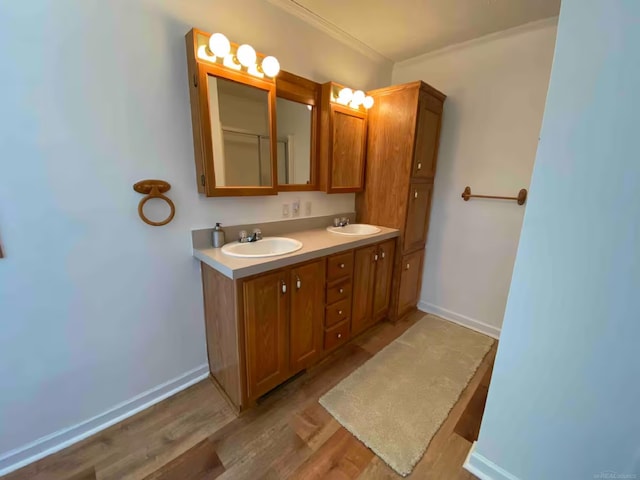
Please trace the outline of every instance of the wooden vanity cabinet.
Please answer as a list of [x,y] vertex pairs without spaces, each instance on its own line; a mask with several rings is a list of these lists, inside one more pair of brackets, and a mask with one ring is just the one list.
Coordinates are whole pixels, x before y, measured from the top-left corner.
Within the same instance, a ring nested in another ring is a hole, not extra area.
[[358,192],[363,190],[364,185],[367,127],[367,115],[363,108],[357,110],[331,101],[333,93],[341,87],[333,82],[322,85],[319,146],[319,170],[320,190],[330,193],[339,193]]
[[328,256],[245,278],[232,280],[202,262],[206,336],[209,366],[212,378],[236,409],[240,411],[254,405],[257,399],[303,369],[307,368],[366,328],[387,315],[390,295],[394,253],[396,242],[395,238],[377,244]]
[[249,399],[257,398],[316,361],[322,351],[323,330],[324,268],[324,261],[320,259],[315,261],[279,270],[242,281],[247,378],[247,395]]
[[[390,317],[395,320],[416,308],[419,294],[422,259],[427,240],[434,180],[436,172],[441,121],[445,95],[422,81],[389,87],[368,92],[374,99],[374,105],[368,112],[368,124],[366,178],[365,190],[356,196],[357,221],[399,229],[401,233],[395,260],[396,274],[391,287],[391,308]],[[407,273],[401,268],[411,265]]]
[[389,309],[393,270],[394,266],[396,240],[392,239],[376,245],[359,248],[355,251],[354,272],[353,282],[354,292],[352,308],[352,320],[351,331],[352,335],[358,334],[374,323],[386,317]]

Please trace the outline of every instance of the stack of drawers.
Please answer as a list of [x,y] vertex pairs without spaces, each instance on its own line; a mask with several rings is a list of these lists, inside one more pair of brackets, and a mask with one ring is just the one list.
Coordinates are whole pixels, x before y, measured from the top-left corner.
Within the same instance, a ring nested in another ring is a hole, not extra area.
[[346,342],[350,338],[353,269],[354,263],[354,250],[348,252],[337,254],[327,258],[326,306],[324,329],[324,351],[331,350]]

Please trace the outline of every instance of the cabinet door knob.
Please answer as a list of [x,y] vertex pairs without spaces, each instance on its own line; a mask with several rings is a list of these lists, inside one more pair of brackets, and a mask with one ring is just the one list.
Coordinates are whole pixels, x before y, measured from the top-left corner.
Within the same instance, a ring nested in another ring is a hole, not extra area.
[[419,162],[417,165],[417,170],[421,170],[422,164]]
[[297,289],[300,289],[301,287],[301,281],[299,277],[295,277],[297,278],[296,283]]
[[285,282],[283,281],[282,280],[281,285],[282,293],[285,294],[287,290],[287,287]]
[[342,336],[342,334],[340,333],[339,334],[338,332],[337,337],[339,340]]
[[383,249],[381,252],[381,258],[384,259],[385,257],[385,253]]
[[418,197],[418,192],[416,189],[414,192],[414,198],[417,199]]
[[340,266],[341,269],[344,269],[345,268],[345,264],[343,263],[341,263]]
[[342,315],[343,312],[341,311],[343,310],[339,310],[338,313],[340,315]]
[[410,265],[408,262],[406,265],[406,270],[409,270],[410,269]]
[[344,293],[344,289],[342,288],[340,288],[339,291],[340,294]]
[[378,254],[375,254],[374,257],[374,261],[377,261],[378,259]]

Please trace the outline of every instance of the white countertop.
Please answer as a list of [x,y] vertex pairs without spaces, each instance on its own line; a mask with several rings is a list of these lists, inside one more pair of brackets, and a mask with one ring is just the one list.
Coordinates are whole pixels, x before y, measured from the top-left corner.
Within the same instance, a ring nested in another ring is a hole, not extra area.
[[237,279],[292,265],[309,260],[367,245],[373,244],[399,236],[399,230],[385,227],[378,227],[382,230],[377,234],[357,236],[349,236],[328,232],[325,228],[309,230],[281,235],[298,240],[304,245],[301,249],[293,253],[271,257],[255,258],[243,258],[233,257],[225,254],[218,248],[194,249],[193,256],[231,279]]

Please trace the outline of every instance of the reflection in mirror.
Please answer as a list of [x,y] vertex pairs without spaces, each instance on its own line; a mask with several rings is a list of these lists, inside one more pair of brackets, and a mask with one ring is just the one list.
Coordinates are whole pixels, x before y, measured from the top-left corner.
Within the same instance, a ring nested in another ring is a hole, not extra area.
[[214,152],[214,167],[216,186],[272,186],[271,155],[269,125],[268,92],[260,89],[214,76],[208,74],[212,138]]
[[279,185],[294,184],[309,184],[311,180],[311,143],[313,110],[311,106],[301,103],[278,97],[276,102],[278,142],[277,148],[278,180]]

